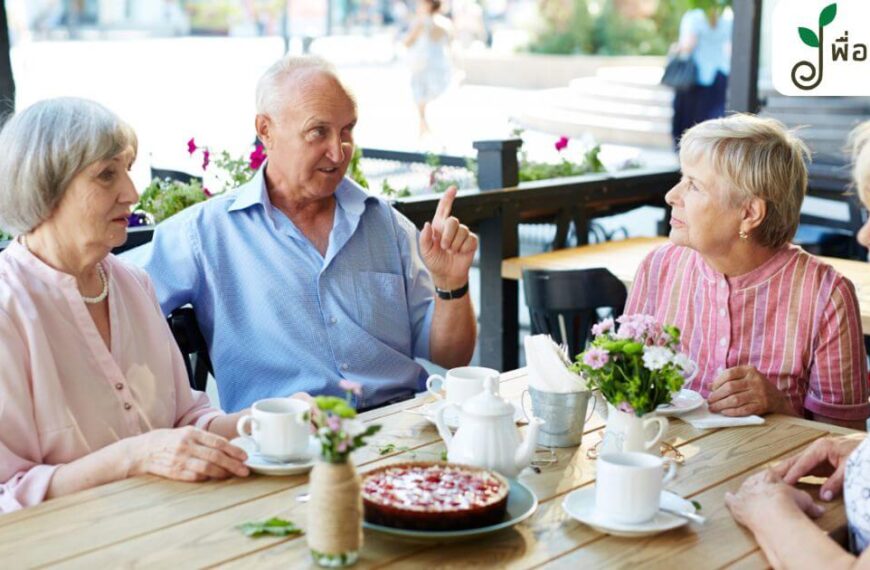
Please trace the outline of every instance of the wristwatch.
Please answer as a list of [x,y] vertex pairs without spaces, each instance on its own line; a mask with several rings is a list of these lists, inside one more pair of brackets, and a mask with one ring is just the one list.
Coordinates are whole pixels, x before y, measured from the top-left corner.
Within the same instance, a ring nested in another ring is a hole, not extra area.
[[437,295],[440,299],[449,300],[457,299],[463,297],[468,293],[469,287],[469,283],[467,282],[462,286],[453,290],[445,290],[435,287],[435,291]]

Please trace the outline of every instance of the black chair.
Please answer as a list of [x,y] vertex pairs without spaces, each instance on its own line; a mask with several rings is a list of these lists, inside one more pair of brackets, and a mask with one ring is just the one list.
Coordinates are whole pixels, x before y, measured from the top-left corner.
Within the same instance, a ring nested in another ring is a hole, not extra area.
[[208,347],[200,329],[192,307],[181,307],[171,312],[167,320],[174,337],[184,358],[190,384],[192,388],[201,391],[205,390],[209,373],[213,375],[213,368],[208,352]]
[[627,297],[627,290],[623,283],[604,267],[578,270],[524,270],[522,278],[526,302],[529,309],[532,334],[549,334],[555,341],[567,344],[571,355],[576,355],[584,349],[593,324],[598,322],[598,308],[611,308],[614,319],[623,313]]

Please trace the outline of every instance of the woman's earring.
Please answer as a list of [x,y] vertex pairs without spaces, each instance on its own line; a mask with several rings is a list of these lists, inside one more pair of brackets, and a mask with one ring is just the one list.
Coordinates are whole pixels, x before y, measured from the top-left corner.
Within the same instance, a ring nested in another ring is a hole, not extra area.
[[749,235],[746,231],[740,230],[738,234],[740,239],[744,240],[748,239]]

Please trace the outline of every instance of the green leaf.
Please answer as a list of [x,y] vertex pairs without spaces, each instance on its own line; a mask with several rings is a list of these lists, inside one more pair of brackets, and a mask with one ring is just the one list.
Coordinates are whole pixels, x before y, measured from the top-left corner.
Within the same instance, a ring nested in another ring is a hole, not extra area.
[[303,531],[290,521],[274,517],[262,522],[248,522],[238,525],[236,528],[242,531],[247,537],[256,537],[265,535],[280,536],[298,535]]
[[814,48],[819,47],[819,40],[816,34],[811,30],[807,28],[803,27],[799,27],[798,29],[801,40],[807,45]]
[[[819,26],[824,27],[831,23],[835,19],[837,12],[837,3],[832,3],[823,9],[819,17]],[[816,46],[811,47],[817,47],[818,43],[816,41]]]
[[440,455],[441,460],[446,462],[447,460],[448,462],[448,454],[446,450],[443,450]]
[[702,509],[702,506],[698,501],[692,500],[691,503],[695,508],[698,512],[699,511]]

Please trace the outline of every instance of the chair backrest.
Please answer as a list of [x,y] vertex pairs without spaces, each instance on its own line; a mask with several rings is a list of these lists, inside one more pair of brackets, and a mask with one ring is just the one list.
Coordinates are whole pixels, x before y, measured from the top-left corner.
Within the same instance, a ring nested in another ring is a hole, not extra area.
[[181,307],[171,312],[167,320],[174,337],[184,358],[191,387],[197,390],[204,391],[207,383],[208,375],[213,373],[213,369],[208,352],[208,347],[200,329],[193,307]]
[[627,290],[623,283],[604,267],[578,270],[543,270],[525,269],[522,277],[526,303],[529,308],[532,334],[549,334],[555,341],[567,344],[571,355],[575,355],[584,349],[593,324],[598,321],[598,308],[611,308],[614,318],[622,314],[627,298]]

